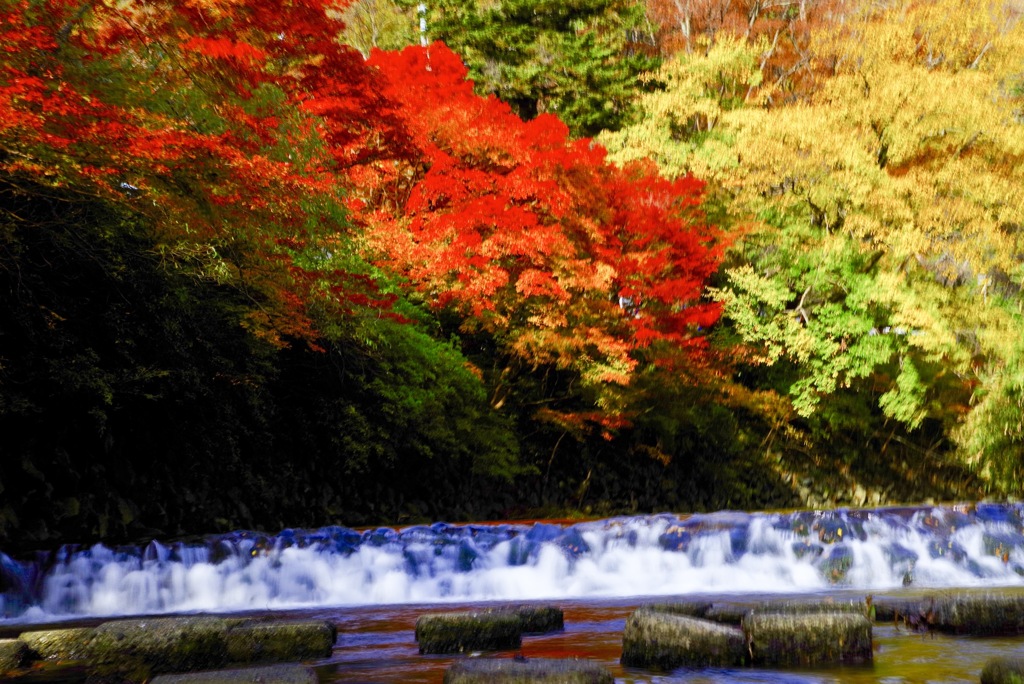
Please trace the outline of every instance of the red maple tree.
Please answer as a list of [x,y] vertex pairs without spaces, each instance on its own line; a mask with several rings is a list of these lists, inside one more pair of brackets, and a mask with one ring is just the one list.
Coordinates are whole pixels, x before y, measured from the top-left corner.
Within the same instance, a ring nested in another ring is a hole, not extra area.
[[605,151],[591,140],[570,140],[567,128],[550,114],[525,123],[499,100],[475,96],[460,59],[440,44],[396,53],[375,52],[369,62],[384,75],[384,93],[395,104],[417,147],[415,155],[396,161],[389,174],[380,176],[367,197],[369,234],[383,261],[397,266],[433,305],[462,311],[466,327],[486,329],[529,366],[550,365],[575,371],[596,388],[601,420],[608,426],[622,419],[622,403],[615,398],[653,345],[669,356],[703,347],[699,330],[717,320],[718,305],[702,300],[703,285],[719,264],[719,232],[704,223],[700,207],[703,183],[689,176],[671,182],[659,177],[652,165],[636,164],[623,169],[606,162]]

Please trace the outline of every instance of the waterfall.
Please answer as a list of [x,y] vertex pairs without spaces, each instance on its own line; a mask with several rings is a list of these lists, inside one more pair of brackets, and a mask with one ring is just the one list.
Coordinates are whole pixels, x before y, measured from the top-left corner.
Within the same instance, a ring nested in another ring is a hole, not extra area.
[[58,618],[205,611],[219,612],[320,606],[674,595],[716,593],[819,592],[833,587],[879,592],[909,585],[929,588],[1024,585],[1024,508],[1016,504],[964,505],[782,513],[723,512],[680,516],[666,514],[615,518],[571,524],[445,524],[359,531],[337,526],[313,530],[285,530],[275,536],[245,531],[211,536],[198,541],[152,542],[143,546],[68,546],[21,561],[0,553],[0,613],[5,621],[36,622]]

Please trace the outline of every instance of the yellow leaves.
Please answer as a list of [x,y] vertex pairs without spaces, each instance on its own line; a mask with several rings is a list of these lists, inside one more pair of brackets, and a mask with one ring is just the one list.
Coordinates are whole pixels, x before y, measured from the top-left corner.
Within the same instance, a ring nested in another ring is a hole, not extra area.
[[820,63],[836,62],[839,72],[871,71],[875,66],[893,62],[920,66],[927,69],[953,72],[974,69],[1000,69],[1013,52],[1014,42],[1019,39],[1019,23],[1021,12],[1018,3],[1001,0],[899,0],[883,8],[865,4],[860,13],[851,14],[846,20],[814,35],[814,50],[816,58]]
[[658,76],[659,80],[664,80],[675,96],[670,100],[654,94],[649,101],[652,113],[676,117],[678,123],[688,122],[696,131],[713,129],[722,113],[744,104],[752,90],[760,85],[763,79],[758,63],[759,54],[766,47],[763,41],[751,46],[740,38],[723,35],[700,56],[682,52],[667,63]]
[[562,369],[577,368],[586,387],[606,387],[598,393],[597,403],[602,408],[616,408],[611,404],[605,405],[601,402],[615,393],[606,391],[608,385],[627,386],[637,366],[637,361],[631,357],[632,345],[595,327],[568,325],[568,318],[556,315],[549,319],[538,315],[530,318],[531,326],[518,333],[510,347],[517,356],[537,366],[549,364]]
[[978,67],[994,49],[998,52],[997,44],[1002,36],[1014,29],[1014,25],[1019,19],[1021,8],[1003,0],[953,0],[940,4],[923,3],[917,10],[914,28],[918,41],[918,52],[927,62],[941,68],[952,69],[966,69]]
[[367,58],[373,48],[396,50],[417,41],[414,31],[417,23],[414,15],[414,8],[400,6],[391,0],[355,0],[338,12],[339,18],[344,26],[341,36],[342,41],[358,50]]
[[[1007,43],[1017,45],[1022,28],[996,19],[971,19],[963,30],[927,28],[928,42],[934,48],[948,44],[947,64],[931,66],[918,55],[921,27],[932,14],[957,17],[967,4],[959,0],[938,0],[918,6],[901,6],[884,16],[866,18],[859,28],[844,27],[818,37],[814,44],[821,53],[840,55],[840,66],[808,103],[761,112],[736,126],[735,144],[743,161],[730,180],[739,191],[738,199],[752,209],[766,203],[790,212],[806,204],[815,223],[829,231],[840,227],[853,236],[883,246],[898,257],[950,255],[959,261],[968,261],[976,271],[996,267],[1008,271],[1015,250],[999,227],[1022,222],[1019,186],[1024,126],[1013,117],[1016,103],[1004,97],[1002,84],[1022,67],[1018,58],[1012,69],[1002,59]],[[984,35],[990,44],[984,61],[973,68],[955,67],[951,55],[963,53],[969,43],[965,35]],[[988,17],[994,10],[975,2],[973,12]]]
[[[739,288],[749,291],[755,294],[758,300],[772,309],[783,309],[792,296],[791,292],[775,280],[757,274],[749,264],[726,270],[729,280]],[[729,293],[723,293],[723,297],[729,298]],[[713,293],[721,292],[713,289]]]
[[692,172],[712,183],[711,196],[723,198],[725,214],[737,222],[759,222],[733,247],[724,285],[712,291],[734,331],[763,364],[787,358],[796,365],[800,377],[790,388],[795,410],[807,415],[825,394],[874,374],[886,414],[914,427],[930,412],[947,420],[962,420],[960,409],[940,405],[935,399],[954,385],[960,393],[989,381],[1003,396],[985,411],[1010,412],[1012,401],[1024,393],[995,379],[991,369],[1021,357],[1024,274],[1024,11],[1023,0],[896,0],[885,3],[848,3],[832,26],[814,28],[809,49],[814,83],[798,100],[761,90],[760,79],[743,70],[759,67],[760,49],[735,40],[691,53],[667,62],[657,77],[667,87],[643,97],[639,123],[602,139],[617,162],[650,155],[669,176]]
[[949,297],[949,291],[939,283],[923,278],[922,282],[910,283],[904,273],[884,272],[877,277],[880,299],[891,308],[890,320],[892,329],[904,336],[908,345],[917,348],[936,360],[941,358],[957,345],[955,333],[948,327],[949,319],[942,305]]
[[[631,380],[637,365],[636,361],[628,357],[613,357],[608,359],[586,363],[582,370],[582,377],[585,383],[589,383],[593,386],[609,385],[628,386]],[[598,404],[601,408],[613,410],[621,408],[613,399],[616,395],[613,391],[598,398]]]
[[679,53],[666,63],[653,79],[665,82],[667,87],[641,96],[641,106],[647,114],[640,122],[617,133],[603,133],[599,138],[610,150],[609,159],[621,164],[645,157],[654,159],[669,176],[675,177],[690,173],[706,180],[716,180],[728,176],[738,163],[731,137],[735,128],[732,115],[740,110],[763,80],[758,64],[759,54],[765,47],[762,41],[750,46],[740,39],[723,35],[703,53]]

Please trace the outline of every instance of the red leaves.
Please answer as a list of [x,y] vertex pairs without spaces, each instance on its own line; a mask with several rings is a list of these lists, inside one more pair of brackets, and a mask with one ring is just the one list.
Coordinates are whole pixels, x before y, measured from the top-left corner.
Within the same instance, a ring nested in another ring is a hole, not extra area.
[[264,51],[246,43],[235,41],[223,36],[213,37],[193,36],[182,44],[182,49],[196,51],[208,57],[219,59],[235,60],[241,63],[252,66],[262,62],[266,56]]
[[703,184],[689,176],[671,182],[658,177],[651,167],[633,165],[608,188],[614,200],[613,241],[616,250],[605,252],[606,259],[614,263],[618,274],[619,296],[628,300],[634,312],[631,321],[637,346],[646,346],[659,340],[668,340],[677,344],[690,345],[696,331],[712,324],[718,318],[719,306],[701,300],[705,283],[718,267],[721,251],[718,232],[702,223],[699,206]]
[[622,170],[606,162],[603,150],[588,140],[570,141],[566,127],[549,115],[524,124],[502,102],[474,95],[457,58],[442,45],[407,49],[399,54],[375,52],[369,61],[386,78],[384,93],[398,105],[398,116],[415,135],[416,150],[390,182],[392,197],[407,187],[406,201],[384,211],[370,205],[370,237],[381,252],[381,263],[396,264],[437,305],[461,310],[468,326],[486,328],[529,365],[548,364],[577,370],[586,385],[596,389],[602,409],[592,415],[551,413],[549,419],[573,431],[596,424],[607,430],[621,425],[623,414],[614,388],[627,385],[636,368],[638,350],[668,344],[674,357],[700,346],[699,329],[715,322],[719,308],[702,300],[704,283],[718,265],[717,232],[704,224],[699,209],[704,184],[690,177],[671,182],[659,177],[652,166],[636,165]]

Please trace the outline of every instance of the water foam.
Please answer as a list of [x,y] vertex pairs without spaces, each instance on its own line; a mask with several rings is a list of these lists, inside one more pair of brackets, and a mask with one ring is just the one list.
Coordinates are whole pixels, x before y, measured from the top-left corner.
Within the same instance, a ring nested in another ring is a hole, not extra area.
[[244,532],[209,537],[201,542],[151,543],[143,547],[67,546],[31,561],[16,561],[0,553],[3,592],[0,607],[5,619],[32,622],[53,618],[204,611],[216,612],[321,606],[672,595],[703,593],[815,592],[834,587],[879,591],[904,586],[952,587],[1024,585],[1024,513],[1020,506],[980,504],[976,506],[753,514],[728,512],[683,517],[664,515],[618,518],[574,524],[438,525],[359,532],[342,527],[285,531],[275,536]]

